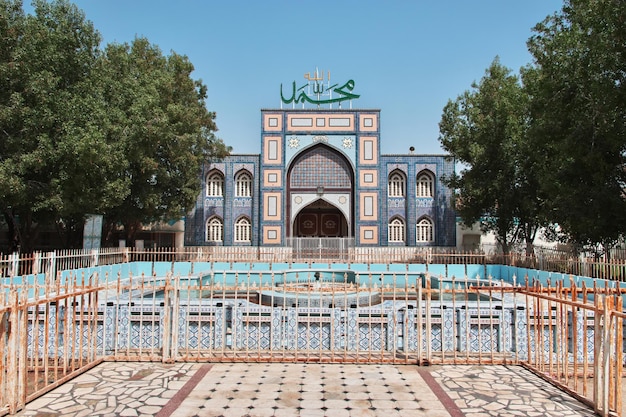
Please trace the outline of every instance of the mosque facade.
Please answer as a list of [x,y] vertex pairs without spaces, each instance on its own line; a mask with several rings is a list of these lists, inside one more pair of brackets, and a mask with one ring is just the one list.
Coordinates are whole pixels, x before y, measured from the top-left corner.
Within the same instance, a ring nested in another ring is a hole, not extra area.
[[[291,108],[261,109],[261,154],[232,154],[220,161],[206,161],[201,172],[202,187],[193,210],[187,216],[185,222],[185,245],[262,246],[294,246],[309,242],[339,242],[343,246],[456,246],[455,214],[451,205],[451,191],[441,179],[454,171],[454,159],[446,155],[421,155],[412,150],[406,154],[383,155],[380,151],[383,140],[380,134],[380,109],[352,109],[354,81],[350,81],[339,87],[330,84],[330,73],[326,84],[316,71],[300,89],[294,81],[290,97],[285,98],[281,84],[281,104],[291,104]],[[340,108],[349,101],[349,109]]]

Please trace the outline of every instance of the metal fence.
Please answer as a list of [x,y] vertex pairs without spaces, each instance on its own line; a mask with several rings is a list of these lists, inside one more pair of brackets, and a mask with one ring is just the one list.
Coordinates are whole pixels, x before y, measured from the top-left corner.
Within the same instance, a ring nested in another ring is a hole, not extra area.
[[299,259],[333,259],[340,261],[349,260],[351,255],[354,251],[354,246],[355,242],[354,238],[336,238],[314,237],[301,237],[297,238],[287,238],[287,246],[291,248],[292,257]]
[[624,362],[623,354],[624,350],[623,330],[624,320],[622,291],[618,289],[600,288],[578,288],[574,285],[568,288],[558,285],[554,287],[535,286],[516,289],[516,293],[525,296],[524,305],[527,316],[526,323],[526,340],[530,345],[528,358],[520,363],[590,406],[600,415],[622,415],[622,378]]
[[26,254],[0,254],[0,277],[8,277],[42,273],[54,275],[59,271],[139,261],[156,262],[176,262],[180,261],[201,262],[312,262],[379,263],[459,264],[496,264],[516,266],[575,275],[626,282],[626,254],[615,250],[612,257],[599,259],[577,256],[569,252],[537,247],[532,257],[517,252],[505,256],[495,251],[459,251],[454,248],[438,247],[354,247],[351,239],[307,238],[294,238],[289,247],[262,247],[240,246],[236,247],[214,246],[145,249],[129,248],[103,248],[99,250],[67,250]]
[[189,276],[129,276],[71,275],[66,279],[49,275],[41,282],[10,283],[0,289],[5,296],[0,313],[0,351],[6,352],[0,365],[0,412],[15,413],[22,405],[104,360],[172,361],[321,362],[415,364],[522,364],[589,404],[601,415],[621,412],[622,340],[623,316],[620,290],[606,288],[542,287],[538,284],[514,286],[495,280],[433,276],[406,272],[304,269],[275,272],[271,265],[268,271],[234,271],[227,268]]
[[64,285],[56,285],[52,281],[40,286],[36,283],[2,285],[3,302],[0,308],[0,362],[0,414],[16,413],[27,403],[102,362],[103,357],[96,352],[96,338],[98,322],[98,294],[104,289],[93,281],[87,280],[84,285],[78,286],[69,281]]

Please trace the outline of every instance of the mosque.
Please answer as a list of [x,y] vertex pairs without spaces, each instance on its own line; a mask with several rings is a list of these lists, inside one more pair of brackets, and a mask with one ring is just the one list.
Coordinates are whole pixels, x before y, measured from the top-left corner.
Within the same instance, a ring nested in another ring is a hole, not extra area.
[[303,85],[281,86],[281,109],[261,109],[261,154],[232,154],[222,160],[205,162],[202,171],[202,189],[192,210],[185,219],[184,245],[189,247],[202,245],[288,247],[307,245],[340,248],[355,246],[456,246],[455,213],[451,204],[452,191],[441,180],[454,171],[454,159],[446,155],[420,155],[411,147],[408,154],[381,154],[382,141],[394,138],[380,138],[380,109],[352,109],[352,101],[360,96],[353,92],[355,83],[351,79],[345,83],[331,84],[330,73],[317,72],[305,74]]

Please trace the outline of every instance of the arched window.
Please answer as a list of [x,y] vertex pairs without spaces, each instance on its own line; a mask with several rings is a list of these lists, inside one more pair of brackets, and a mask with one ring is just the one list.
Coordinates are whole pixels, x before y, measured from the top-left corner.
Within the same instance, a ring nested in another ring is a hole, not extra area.
[[423,218],[417,223],[416,228],[416,240],[419,244],[419,242],[434,242],[434,228],[433,224],[431,220],[427,218]]
[[212,172],[207,176],[206,185],[206,195],[209,197],[223,197],[223,193],[224,177],[218,172]]
[[416,197],[423,197],[430,198],[434,197],[434,182],[433,177],[430,173],[426,172],[422,172],[417,175],[416,190]]
[[388,241],[395,243],[404,243],[405,239],[405,225],[401,218],[394,218],[388,225]]
[[206,240],[210,242],[223,242],[223,225],[222,220],[218,217],[212,217],[207,221],[206,236]]
[[234,241],[240,243],[245,242],[249,243],[251,240],[251,223],[247,218],[243,217],[238,219],[235,225],[235,231]]
[[397,172],[393,172],[389,177],[388,184],[388,197],[405,197],[405,180],[403,175]]
[[244,171],[237,174],[235,178],[235,197],[252,197],[252,177],[248,172]]

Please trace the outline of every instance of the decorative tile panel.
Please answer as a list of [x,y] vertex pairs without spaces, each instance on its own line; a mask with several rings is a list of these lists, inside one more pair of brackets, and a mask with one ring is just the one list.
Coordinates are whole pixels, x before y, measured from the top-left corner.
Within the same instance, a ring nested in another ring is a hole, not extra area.
[[346,336],[346,342],[347,350],[352,351],[357,350],[357,347],[361,338],[360,324],[358,324],[358,316],[357,309],[351,308],[346,310],[346,319],[344,332],[343,332]]
[[286,325],[283,320],[283,308],[274,307],[272,310],[271,341],[271,349],[280,349],[284,346],[283,341],[283,330]]
[[338,351],[342,349],[345,345],[345,330],[343,329],[342,310],[338,308],[332,308],[332,325],[334,338],[332,348]]
[[388,350],[393,351],[397,350],[397,336],[398,332],[397,325],[397,320],[396,311],[390,310],[386,311],[387,317],[387,341],[386,345]]
[[[386,301],[380,305],[356,308],[328,307],[290,307],[286,308],[262,306],[241,300],[222,299],[215,306],[199,303],[172,308],[172,343],[163,339],[165,308],[153,302],[100,306],[96,316],[83,312],[85,319],[81,322],[81,307],[49,306],[46,319],[43,310],[30,309],[28,313],[27,353],[28,357],[58,357],[75,358],[112,353],[116,350],[140,350],[160,355],[162,346],[172,346],[174,353],[197,350],[220,351],[226,348],[238,353],[257,350],[294,351],[320,352],[399,353],[431,350],[434,355],[449,355],[453,352],[499,352],[524,361],[539,355],[546,361],[557,356],[570,361],[594,360],[594,317],[592,311],[571,310],[558,317],[556,311],[533,312],[512,304],[489,308],[478,308],[476,303],[460,306],[449,303],[434,303],[429,306],[430,333],[426,327],[426,311],[423,305],[415,309],[415,301]],[[569,352],[559,351],[558,337],[563,338]],[[556,331],[557,322],[567,325],[567,331],[561,334]],[[585,348],[588,356],[583,358]],[[97,350],[91,349],[93,342]]]
[[385,337],[384,336],[387,327],[381,323],[360,323],[358,329],[358,346],[359,350],[363,351],[380,352],[386,349]]
[[287,319],[285,325],[286,342],[286,346],[287,350],[295,350],[297,347],[298,327],[297,318],[297,310],[294,308],[287,308]]

